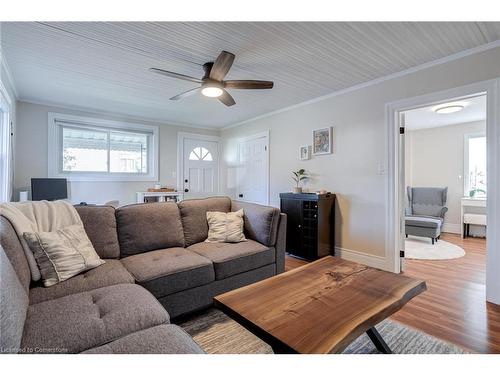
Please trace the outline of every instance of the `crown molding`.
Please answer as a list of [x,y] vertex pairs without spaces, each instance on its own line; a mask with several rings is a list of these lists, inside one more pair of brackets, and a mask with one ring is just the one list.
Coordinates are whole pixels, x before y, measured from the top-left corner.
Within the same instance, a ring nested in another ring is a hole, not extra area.
[[292,105],[251,118],[225,127],[219,128],[222,131],[237,127],[252,122],[294,109],[348,93],[352,92],[381,83],[387,81],[405,76],[435,66],[443,64],[482,52],[500,47],[500,40],[499,40],[458,52],[454,54],[416,66],[408,69],[375,79],[327,94],[316,98]]

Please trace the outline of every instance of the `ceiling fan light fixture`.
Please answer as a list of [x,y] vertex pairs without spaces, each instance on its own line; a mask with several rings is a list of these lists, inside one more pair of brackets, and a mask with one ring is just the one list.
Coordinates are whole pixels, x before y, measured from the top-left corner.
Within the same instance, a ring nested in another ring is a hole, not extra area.
[[202,88],[201,93],[205,96],[214,98],[217,97],[221,96],[223,93],[223,89],[217,86],[206,86]]

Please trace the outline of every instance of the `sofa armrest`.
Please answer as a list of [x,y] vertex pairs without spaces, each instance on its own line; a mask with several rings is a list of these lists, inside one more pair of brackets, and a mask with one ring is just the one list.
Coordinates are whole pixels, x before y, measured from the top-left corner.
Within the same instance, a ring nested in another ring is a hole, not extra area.
[[283,273],[285,270],[285,261],[286,243],[287,215],[282,213],[281,212],[279,219],[276,244],[275,246],[276,254],[276,274]]
[[280,210],[274,207],[266,206],[252,203],[237,201],[231,201],[231,211],[244,210],[244,225],[245,233],[247,237],[269,247],[274,247],[276,243]]

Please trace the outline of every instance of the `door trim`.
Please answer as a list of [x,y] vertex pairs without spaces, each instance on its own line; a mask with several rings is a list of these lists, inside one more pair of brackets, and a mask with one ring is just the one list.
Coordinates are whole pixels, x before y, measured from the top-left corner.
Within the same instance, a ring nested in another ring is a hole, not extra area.
[[[236,139],[238,146],[237,150],[238,154],[238,164],[240,164],[239,156],[240,152],[239,148],[241,143],[260,138],[265,138],[265,145],[267,149],[265,156],[265,160],[264,164],[266,169],[265,172],[265,188],[266,194],[265,205],[269,205],[270,199],[270,156],[269,158],[270,152],[270,133],[269,129],[264,131],[247,136]],[[239,199],[236,196],[235,199]],[[238,195],[238,192],[235,193]]]
[[217,144],[218,157],[217,164],[217,173],[218,177],[217,182],[217,195],[220,190],[220,162],[221,158],[220,137],[217,136],[185,132],[177,132],[177,168],[176,172],[177,182],[177,190],[184,192],[183,178],[184,180],[184,139],[196,139],[200,140],[216,142]]
[[500,127],[499,120],[500,97],[499,93],[500,79],[492,79],[446,90],[392,102],[386,105],[386,116],[387,154],[388,172],[386,182],[387,201],[386,230],[386,247],[385,251],[386,269],[395,272],[400,272],[397,244],[401,233],[397,229],[397,219],[400,215],[399,196],[400,175],[398,171],[400,161],[398,157],[398,142],[399,132],[396,128],[398,124],[396,114],[405,110],[438,102],[445,102],[457,98],[477,95],[484,92],[487,96],[487,118],[486,123],[488,163],[487,171],[488,179],[487,213],[488,217],[487,236],[486,292],[486,300],[500,305],[500,236],[496,233],[500,222],[500,159]]

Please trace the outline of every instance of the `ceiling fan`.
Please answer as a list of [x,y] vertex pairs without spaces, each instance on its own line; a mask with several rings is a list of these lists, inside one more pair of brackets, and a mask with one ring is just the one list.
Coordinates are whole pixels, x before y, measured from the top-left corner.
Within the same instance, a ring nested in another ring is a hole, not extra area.
[[231,106],[235,104],[235,100],[225,89],[269,89],[273,88],[273,81],[247,80],[228,80],[224,81],[223,79],[227,74],[231,67],[236,55],[226,51],[222,51],[214,62],[208,62],[203,65],[205,74],[201,79],[157,68],[148,69],[153,72],[171,77],[201,84],[200,86],[177,95],[170,98],[170,100],[179,100],[194,94],[200,90],[203,95],[209,97],[218,98],[221,102],[227,106]]

